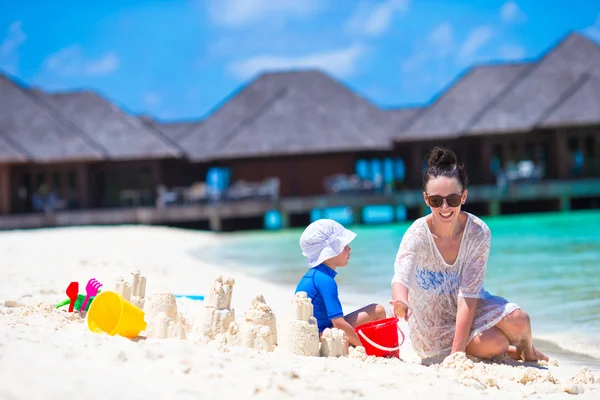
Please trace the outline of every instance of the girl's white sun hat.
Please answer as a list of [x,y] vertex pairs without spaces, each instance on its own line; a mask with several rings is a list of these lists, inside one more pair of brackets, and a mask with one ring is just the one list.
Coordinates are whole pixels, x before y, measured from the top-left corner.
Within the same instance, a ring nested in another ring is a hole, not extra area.
[[302,253],[307,259],[309,269],[322,263],[326,260],[339,255],[350,242],[356,237],[357,234],[345,228],[339,223],[330,219],[320,219],[310,224],[306,229],[301,236],[299,241]]

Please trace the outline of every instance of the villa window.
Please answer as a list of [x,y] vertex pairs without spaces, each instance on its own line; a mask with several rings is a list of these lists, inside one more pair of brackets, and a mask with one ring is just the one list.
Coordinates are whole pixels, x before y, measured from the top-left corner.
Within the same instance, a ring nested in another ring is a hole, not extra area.
[[527,142],[525,146],[525,155],[527,160],[532,161],[536,161],[535,150],[535,144],[532,142]]
[[39,188],[45,184],[45,174],[43,173],[39,173],[37,176],[37,188],[39,191]]
[[53,175],[53,185],[52,189],[55,193],[60,194],[61,190],[61,177],[59,173],[57,172],[56,171]]

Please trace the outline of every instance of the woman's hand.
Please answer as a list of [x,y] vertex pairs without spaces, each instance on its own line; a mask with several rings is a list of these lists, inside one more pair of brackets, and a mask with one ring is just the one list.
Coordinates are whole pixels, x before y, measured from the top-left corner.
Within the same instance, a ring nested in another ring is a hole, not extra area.
[[394,300],[390,301],[390,305],[392,305],[394,314],[399,318],[403,318],[407,321],[409,317],[409,313],[410,309],[408,305],[404,302],[401,300]]

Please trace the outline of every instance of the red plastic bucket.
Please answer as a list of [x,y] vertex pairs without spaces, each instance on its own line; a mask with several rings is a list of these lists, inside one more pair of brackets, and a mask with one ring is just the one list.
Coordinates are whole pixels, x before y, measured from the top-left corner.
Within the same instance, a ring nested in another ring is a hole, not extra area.
[[[393,317],[385,319],[379,320],[360,325],[354,328],[365,350],[367,355],[381,357],[394,357],[399,358],[400,354],[399,350],[405,339],[404,335],[398,325],[399,321],[397,317]],[[398,331],[402,336],[402,342],[399,343]]]

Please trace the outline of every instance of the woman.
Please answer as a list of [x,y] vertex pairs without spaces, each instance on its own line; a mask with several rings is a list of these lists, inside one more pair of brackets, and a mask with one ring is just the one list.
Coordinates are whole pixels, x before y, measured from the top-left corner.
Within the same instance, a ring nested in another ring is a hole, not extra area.
[[423,358],[435,357],[457,352],[464,352],[479,358],[488,359],[507,353],[513,358],[527,361],[548,360],[546,356],[533,347],[529,316],[516,305],[485,291],[483,285],[491,238],[490,230],[481,219],[460,209],[467,199],[467,176],[462,166],[458,165],[456,155],[450,150],[438,147],[432,150],[423,178],[424,200],[431,210],[431,214],[416,220],[406,232],[401,242],[395,263],[395,272],[392,282],[392,305],[397,316],[409,322],[411,341],[416,352]]

